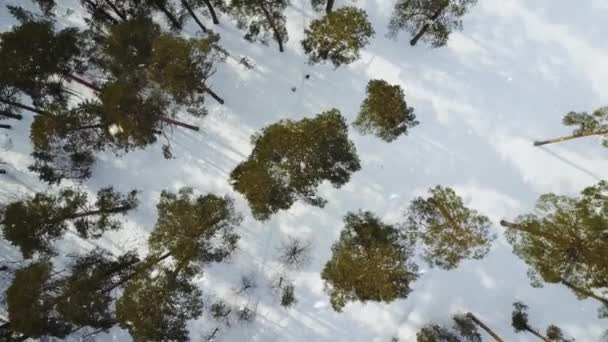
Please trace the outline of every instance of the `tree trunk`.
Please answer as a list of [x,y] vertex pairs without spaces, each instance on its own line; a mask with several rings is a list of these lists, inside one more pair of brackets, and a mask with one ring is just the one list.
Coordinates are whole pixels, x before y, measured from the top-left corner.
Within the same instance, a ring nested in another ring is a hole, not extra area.
[[274,33],[275,39],[276,39],[279,46],[279,50],[280,52],[284,52],[283,44],[282,39],[278,30],[273,20],[271,15],[266,8],[265,4],[262,2],[265,0],[256,0],[256,2],[263,12],[266,19],[269,23]]
[[199,19],[195,13],[192,9],[187,0],[181,0],[182,5],[184,6],[191,16],[205,34],[208,30],[204,25]]
[[561,283],[563,284],[575,292],[582,294],[586,296],[594,299],[598,301],[604,305],[608,307],[608,299],[599,296],[590,290],[581,288],[575,285],[570,282],[563,279],[561,279]]
[[11,129],[11,125],[1,124],[0,123],[0,128],[3,129]]
[[526,326],[526,330],[528,331],[540,339],[546,342],[551,342],[549,339],[542,335],[537,331],[529,326]]
[[77,213],[73,215],[67,217],[61,220],[61,221],[66,220],[72,220],[84,217],[93,216],[101,214],[110,214],[126,212],[127,211],[133,209],[133,207],[128,205],[123,205],[125,206],[121,206],[112,208],[105,210],[96,210],[84,212]]
[[210,1],[211,0],[203,0],[208,9],[210,14],[212,18],[212,20],[215,25],[219,24],[219,20],[218,19],[215,11]]
[[160,120],[164,122],[178,126],[195,131],[199,131],[199,127],[197,126],[190,125],[173,119],[167,118],[161,118]]
[[558,137],[558,138],[540,141],[534,141],[534,146],[540,146],[548,144],[557,143],[588,136],[599,135],[604,135],[608,134],[608,130],[599,130],[601,131],[587,132],[579,134],[575,134],[567,136]]
[[6,174],[6,170],[2,169],[0,169],[0,174]]
[[326,14],[330,14],[332,11],[334,3],[335,0],[327,0],[326,7]]
[[176,28],[180,30],[182,29],[182,25],[172,13],[158,0],[153,0],[154,4],[161,10],[170,21],[173,25]]
[[103,124],[94,124],[92,125],[88,125],[82,126],[75,128],[69,130],[70,132],[86,130],[89,129],[104,128],[107,126]]
[[14,119],[18,120],[22,120],[22,115],[18,114],[14,114],[9,112],[10,111],[0,111],[0,116],[4,116],[5,117]]
[[90,0],[83,0],[84,3],[89,5],[92,10],[97,11],[102,14],[105,18],[113,24],[115,25],[118,24],[118,21],[108,13],[105,10],[98,8],[98,6]]
[[68,79],[75,82],[85,86],[97,92],[101,92],[101,88],[100,88],[92,83],[85,80],[81,78],[71,74],[65,74],[64,76]]
[[208,94],[213,98],[219,103],[223,105],[225,102],[224,100],[213,91],[210,88],[206,87],[205,86],[204,92]]
[[30,111],[37,114],[47,116],[53,116],[53,115],[47,112],[22,104],[21,103],[6,99],[0,98],[0,103],[2,103],[19,108],[25,110]]
[[492,337],[498,342],[503,342],[503,339],[500,337],[494,332],[486,325],[470,312],[469,312],[465,315],[484,330]]
[[[413,47],[424,34],[428,29],[431,26],[427,23],[425,23],[418,33],[414,36],[414,38],[410,41],[410,45]],[[447,4],[439,8],[433,15],[429,20],[433,21],[436,20],[447,6]]]
[[125,15],[121,12],[111,0],[104,0],[105,3],[118,15],[122,21],[127,21],[127,19]]

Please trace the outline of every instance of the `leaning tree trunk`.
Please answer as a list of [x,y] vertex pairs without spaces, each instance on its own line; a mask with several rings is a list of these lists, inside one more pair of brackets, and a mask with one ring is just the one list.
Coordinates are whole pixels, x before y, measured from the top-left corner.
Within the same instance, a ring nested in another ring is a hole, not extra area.
[[100,88],[94,84],[79,77],[72,74],[67,73],[63,75],[68,79],[75,82],[87,87],[95,91],[100,92],[102,88]]
[[204,90],[204,92],[208,94],[213,98],[219,103],[223,105],[224,104],[224,100],[222,98],[209,88],[207,87],[205,87]]
[[266,19],[269,23],[273,31],[275,38],[276,39],[279,46],[279,50],[280,52],[284,52],[283,44],[281,36],[278,29],[275,24],[274,20],[273,20],[271,15],[263,2],[265,0],[255,0],[258,5],[263,12]]
[[116,214],[125,212],[130,210],[134,207],[129,205],[125,205],[123,206],[113,207],[113,208],[101,210],[95,210],[82,212],[71,215],[62,219],[61,220],[61,221],[68,220],[73,220],[84,217],[100,215],[101,214]]
[[114,12],[117,16],[119,16],[122,21],[127,21],[127,19],[125,15],[120,11],[112,1],[113,0],[104,0],[104,1]]
[[4,124],[0,124],[0,128],[3,129],[11,129],[11,125]]
[[563,284],[575,292],[594,299],[598,301],[607,307],[608,307],[608,299],[602,297],[597,295],[593,292],[590,290],[578,287],[570,282],[563,279],[561,279],[561,283]]
[[104,10],[97,7],[99,6],[90,0],[83,0],[83,2],[89,6],[92,10],[100,13],[110,22],[114,25],[118,24],[118,20],[117,20],[107,12]]
[[531,333],[540,339],[546,342],[551,342],[548,338],[540,334],[539,332],[527,325],[526,325],[525,329],[529,332]]
[[181,0],[181,2],[184,7],[188,11],[190,15],[205,34],[208,30],[204,25],[199,19],[198,17],[192,9],[190,5],[188,4],[188,0]]
[[212,20],[215,25],[219,24],[219,21],[215,11],[210,1],[211,0],[203,0],[208,9],[210,14],[212,18]]
[[466,316],[479,326],[498,342],[503,342],[503,339],[500,337],[486,325],[470,312],[469,311],[466,315]]
[[174,27],[179,30],[183,29],[181,24],[173,14],[166,7],[163,3],[158,0],[153,0],[154,4],[161,10],[170,21]]
[[164,122],[178,126],[195,131],[199,131],[199,127],[197,126],[187,124],[170,118],[161,118],[160,120]]
[[608,134],[608,130],[601,130],[599,131],[585,132],[583,133],[570,135],[568,136],[564,136],[553,139],[538,141],[534,141],[534,146],[540,146],[549,144],[562,142],[570,140],[589,136],[600,135],[604,135]]
[[332,11],[334,3],[335,0],[327,0],[326,7],[326,14],[330,14]]
[[15,114],[8,111],[0,111],[0,116],[1,116],[18,120],[22,120],[22,115],[18,114]]
[[19,108],[25,110],[41,115],[46,116],[53,116],[53,115],[47,112],[37,109],[33,107],[22,104],[8,99],[0,98],[0,103],[2,103]]
[[[414,37],[410,42],[410,45],[413,46],[417,43],[419,39],[423,36],[428,29],[429,29],[430,25],[429,23],[425,23],[420,30]],[[432,21],[436,20],[447,6],[447,4],[438,9],[428,20]]]

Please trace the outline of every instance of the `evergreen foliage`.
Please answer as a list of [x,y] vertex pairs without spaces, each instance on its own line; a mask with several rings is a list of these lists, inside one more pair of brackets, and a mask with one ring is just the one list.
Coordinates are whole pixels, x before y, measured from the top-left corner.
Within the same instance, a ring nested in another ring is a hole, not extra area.
[[305,30],[305,37],[301,43],[305,52],[309,57],[309,64],[321,63],[327,60],[331,61],[336,68],[343,64],[349,64],[358,59],[360,55],[359,51],[369,43],[369,39],[374,36],[375,33],[365,11],[354,7],[343,7],[311,22],[310,27]]
[[238,29],[246,30],[244,37],[247,41],[254,42],[258,41],[266,45],[272,39],[276,40],[280,52],[284,51],[284,45],[288,39],[288,33],[286,27],[286,18],[284,12],[288,5],[288,0],[282,0],[268,1],[264,0],[231,0],[228,9],[229,14],[236,20]]
[[488,253],[495,236],[489,232],[490,221],[487,217],[480,214],[475,210],[465,207],[461,198],[450,188],[445,188],[441,186],[437,186],[429,190],[431,196],[425,199],[420,197],[413,200],[406,213],[407,220],[405,226],[408,232],[417,237],[423,248],[422,255],[429,265],[448,270],[456,268],[462,260],[470,258],[481,259]]
[[325,283],[332,307],[337,311],[341,311],[348,302],[355,301],[367,302],[365,301],[390,302],[397,299],[405,299],[412,291],[410,284],[418,278],[417,267],[410,259],[413,252],[413,243],[400,233],[394,226],[382,223],[379,219],[370,212],[361,212],[355,213],[349,213],[344,217],[345,226],[338,241],[332,247],[332,256],[323,269],[321,276]]
[[231,180],[234,189],[245,196],[255,218],[264,221],[279,210],[289,209],[296,200],[301,199],[314,206],[323,207],[326,201],[316,194],[316,188],[322,181],[329,181],[334,187],[338,188],[347,183],[351,174],[361,168],[355,147],[348,137],[348,131],[344,119],[338,110],[334,109],[318,114],[314,119],[304,119],[299,121],[283,120],[266,127],[252,137],[254,148],[247,161],[241,163],[231,172]]
[[30,258],[36,254],[54,254],[53,241],[61,238],[70,226],[74,227],[80,236],[84,238],[98,238],[106,231],[122,229],[122,224],[118,217],[137,207],[136,190],[126,195],[117,193],[110,187],[99,190],[95,203],[90,204],[86,193],[75,189],[65,188],[56,194],[41,192],[22,200],[13,202],[1,209],[0,214],[3,236],[8,241],[19,248],[24,258]]
[[398,85],[392,85],[383,80],[373,79],[368,82],[366,90],[367,94],[365,99],[361,105],[359,113],[353,125],[361,134],[373,134],[386,142],[390,142],[396,139],[402,134],[407,135],[409,129],[413,128],[419,123],[416,119],[413,108],[407,106],[403,89]]
[[396,36],[400,30],[405,30],[415,37],[410,42],[411,45],[415,45],[419,38],[435,47],[440,47],[446,44],[450,34],[456,30],[462,30],[462,18],[471,7],[476,4],[477,0],[398,0],[395,5],[394,10],[389,23],[389,32],[391,36]]

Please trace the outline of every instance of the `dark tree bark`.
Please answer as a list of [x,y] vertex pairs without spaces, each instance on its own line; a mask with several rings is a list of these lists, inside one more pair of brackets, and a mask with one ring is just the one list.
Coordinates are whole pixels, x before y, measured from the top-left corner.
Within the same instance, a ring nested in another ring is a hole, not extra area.
[[199,127],[197,126],[190,125],[170,118],[161,118],[160,120],[164,122],[178,126],[195,131],[199,131]]
[[601,131],[587,132],[579,134],[575,134],[567,136],[558,137],[558,138],[540,141],[536,141],[534,142],[534,146],[540,146],[548,144],[557,143],[566,141],[579,138],[597,135],[604,135],[608,134],[608,130],[599,130]]
[[273,31],[275,38],[276,39],[279,46],[279,50],[280,52],[284,52],[283,44],[282,39],[278,30],[271,15],[268,11],[264,3],[264,0],[255,0],[258,5],[263,12],[266,19],[269,23]]
[[586,296],[594,299],[607,306],[608,308],[608,299],[599,296],[592,292],[592,291],[578,287],[570,282],[563,279],[560,282],[575,292]]
[[15,114],[8,111],[0,111],[0,116],[1,116],[18,120],[22,120],[22,115],[18,114]]
[[6,174],[6,170],[2,169],[0,169],[0,174]]
[[123,205],[125,206],[120,206],[112,208],[105,210],[95,210],[77,213],[73,215],[60,219],[57,221],[72,220],[77,219],[79,218],[98,215],[103,214],[112,214],[125,212],[129,210],[133,209],[133,207],[128,205]]
[[549,339],[542,335],[537,331],[529,326],[526,326],[526,330],[534,335],[540,339],[546,342],[551,342]]
[[469,318],[476,324],[479,326],[498,342],[503,342],[503,339],[500,337],[486,325],[470,312],[469,312],[465,315]]
[[98,8],[98,6],[90,0],[83,0],[83,2],[89,6],[92,10],[97,11],[102,14],[105,18],[113,24],[115,25],[118,24],[118,20],[117,20],[103,9]]
[[330,14],[332,11],[334,3],[335,0],[327,0],[326,7],[326,14]]
[[11,100],[0,98],[0,103],[2,103],[19,108],[25,110],[41,115],[50,116],[52,116],[52,114],[23,104]]
[[213,98],[219,103],[223,105],[224,104],[224,100],[213,91],[209,88],[205,88],[204,91],[205,92],[211,96]]
[[5,129],[11,129],[11,125],[4,124],[0,124],[0,128]]
[[81,78],[77,76],[70,74],[65,74],[64,76],[68,79],[75,82],[85,86],[95,91],[100,92],[101,90],[102,89],[92,83]]
[[120,11],[112,1],[113,0],[104,0],[104,1],[114,12],[122,21],[127,21],[127,19],[125,15]]
[[166,7],[161,1],[157,0],[153,0],[154,4],[159,8],[176,28],[180,30],[182,29],[182,25],[181,24],[173,14]]
[[190,15],[198,25],[204,33],[208,32],[208,30],[204,25],[199,19],[198,17],[192,9],[187,0],[181,0],[181,2],[184,7],[188,11]]
[[210,1],[211,0],[203,0],[208,9],[210,14],[212,18],[212,20],[215,25],[219,24],[219,21],[215,11]]
[[[414,36],[414,38],[410,41],[410,45],[413,47],[429,28],[431,26],[427,23],[425,23],[418,33]],[[429,20],[433,21],[436,20],[447,6],[447,4],[438,9]]]

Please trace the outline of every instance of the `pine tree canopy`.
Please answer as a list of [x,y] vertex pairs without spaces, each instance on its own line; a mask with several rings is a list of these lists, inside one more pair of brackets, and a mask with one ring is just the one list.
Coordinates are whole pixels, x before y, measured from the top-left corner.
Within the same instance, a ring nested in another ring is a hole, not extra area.
[[470,258],[481,259],[488,253],[495,236],[489,232],[490,221],[487,217],[480,214],[475,210],[465,207],[461,198],[450,188],[445,188],[441,186],[437,186],[429,190],[431,196],[426,199],[419,197],[412,201],[406,213],[406,221],[405,226],[408,232],[416,236],[422,246],[424,259],[431,265],[447,270],[456,268],[462,260]]
[[176,194],[164,191],[157,206],[158,216],[156,226],[149,239],[150,253],[149,259],[158,259],[168,254],[176,261],[176,269],[187,269],[193,266],[201,267],[205,264],[211,262],[221,262],[235,250],[238,239],[235,230],[243,218],[235,211],[233,201],[227,197],[222,198],[212,194],[202,195],[194,198],[192,188],[183,188]]
[[310,27],[305,30],[305,38],[301,42],[305,53],[309,55],[309,64],[325,62],[327,60],[331,61],[334,66],[338,67],[343,64],[349,64],[358,59],[360,55],[359,51],[369,43],[369,39],[374,36],[375,33],[365,11],[354,7],[342,7],[330,13],[319,19],[316,19],[311,22]]
[[234,189],[246,197],[254,217],[259,220],[265,220],[278,210],[290,208],[296,200],[301,199],[314,206],[323,207],[326,201],[316,194],[316,189],[321,182],[328,181],[337,189],[348,182],[352,173],[361,168],[354,144],[348,138],[348,130],[344,119],[338,110],[333,109],[319,114],[314,118],[297,121],[283,120],[266,127],[252,137],[254,148],[247,161],[241,163],[231,172],[231,179]]
[[[585,290],[608,288],[608,241],[606,231],[608,224],[608,182],[602,181],[595,185],[585,188],[578,197],[562,196],[549,193],[539,197],[534,213],[519,216],[513,224],[502,220],[501,224],[506,227],[506,235],[516,254],[525,261],[530,268],[530,274],[535,285],[540,285],[540,280],[550,283],[568,283],[573,287]],[[575,291],[579,295],[586,297],[583,291]]]
[[389,35],[396,36],[400,30],[404,30],[415,36],[423,30],[423,35],[419,38],[429,43],[434,47],[440,47],[446,44],[450,34],[456,30],[462,30],[462,18],[470,8],[476,4],[477,0],[398,0],[395,5],[394,10],[389,25]]
[[361,212],[355,213],[349,213],[344,217],[345,226],[338,241],[332,247],[332,256],[323,269],[321,276],[325,283],[332,307],[337,311],[341,311],[348,302],[355,301],[373,301],[389,303],[397,299],[405,299],[412,291],[409,285],[418,278],[417,267],[410,259],[413,252],[413,243],[404,237],[394,226],[382,223],[379,219],[370,212]]
[[285,0],[268,1],[262,0],[233,0],[229,2],[228,13],[236,20],[238,29],[246,30],[244,37],[247,41],[254,42],[258,41],[266,45],[271,40],[276,40],[279,45],[280,52],[283,52],[283,46],[288,40],[288,35],[286,25],[286,18],[284,12],[289,2]]
[[362,134],[373,134],[386,142],[390,142],[396,139],[402,134],[407,135],[408,130],[414,127],[420,123],[416,119],[413,108],[407,106],[404,96],[404,90],[398,85],[391,85],[384,80],[372,79],[367,83],[367,94],[365,99],[361,105],[359,113],[356,120],[352,125]]
[[79,190],[65,188],[56,194],[40,192],[23,200],[10,203],[0,211],[3,237],[21,250],[24,258],[30,258],[35,254],[54,254],[54,249],[52,245],[53,241],[61,238],[70,226],[74,227],[80,236],[84,238],[98,238],[106,231],[122,229],[122,223],[116,216],[123,215],[137,206],[136,194],[135,190],[126,195],[115,192],[111,187],[102,189],[97,194],[97,198],[94,204],[89,203],[87,194]]

